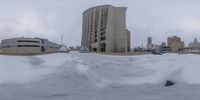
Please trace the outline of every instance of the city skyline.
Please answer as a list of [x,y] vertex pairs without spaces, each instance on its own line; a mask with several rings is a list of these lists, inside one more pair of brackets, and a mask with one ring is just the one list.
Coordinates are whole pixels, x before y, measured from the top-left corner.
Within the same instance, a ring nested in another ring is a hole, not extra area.
[[0,35],[1,39],[9,38],[14,37],[38,37],[47,38],[50,40],[60,43],[60,37],[63,36],[63,43],[69,46],[73,46],[80,45],[81,41],[82,27],[82,12],[87,9],[94,6],[109,4],[115,6],[123,6],[128,7],[127,12],[127,17],[126,21],[127,27],[131,33],[131,43],[133,47],[140,45],[146,45],[146,39],[149,35],[153,39],[152,43],[161,44],[162,42],[166,42],[166,38],[173,35],[176,35],[182,38],[183,42],[185,40],[186,46],[196,37],[199,41],[200,37],[200,15],[198,12],[200,1],[192,0],[193,1],[183,0],[170,0],[166,1],[160,0],[129,0],[123,1],[109,0],[99,1],[95,0],[91,2],[91,0],[79,1],[81,0],[66,0],[68,1],[60,0],[55,1],[53,0],[45,0],[41,1],[37,0],[30,1],[22,0],[18,0],[14,1],[8,0],[0,3],[1,8],[0,19]]

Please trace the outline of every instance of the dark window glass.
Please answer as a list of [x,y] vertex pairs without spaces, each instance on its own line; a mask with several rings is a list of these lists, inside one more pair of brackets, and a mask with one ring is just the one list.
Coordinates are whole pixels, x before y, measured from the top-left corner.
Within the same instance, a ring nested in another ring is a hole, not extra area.
[[101,37],[101,41],[104,40],[106,40],[106,37]]
[[39,41],[27,40],[17,40],[17,42],[28,42],[37,43],[41,43]]
[[43,39],[41,39],[42,44],[46,43],[45,42],[45,40]]
[[38,45],[17,45],[17,47],[41,47]]

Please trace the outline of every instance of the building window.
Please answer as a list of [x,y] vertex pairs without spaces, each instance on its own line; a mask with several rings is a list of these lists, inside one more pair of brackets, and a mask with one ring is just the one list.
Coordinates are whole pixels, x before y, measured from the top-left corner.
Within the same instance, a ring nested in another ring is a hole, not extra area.
[[102,43],[101,42],[100,47],[101,52],[105,52],[106,50],[106,43]]
[[41,52],[45,52],[45,50],[44,46],[41,46]]
[[101,41],[106,40],[106,37],[101,37],[100,39]]
[[97,50],[97,48],[91,48],[93,49],[91,50],[96,52]]
[[27,40],[17,40],[17,42],[28,42],[37,43],[41,43],[39,41]]
[[2,48],[10,48],[12,46],[2,46]]
[[102,32],[106,30],[106,29],[102,27],[101,30]]
[[17,47],[41,47],[38,45],[17,45]]
[[105,32],[101,32],[101,35],[105,35]]
[[43,39],[41,39],[42,44],[46,43],[45,42],[45,40]]

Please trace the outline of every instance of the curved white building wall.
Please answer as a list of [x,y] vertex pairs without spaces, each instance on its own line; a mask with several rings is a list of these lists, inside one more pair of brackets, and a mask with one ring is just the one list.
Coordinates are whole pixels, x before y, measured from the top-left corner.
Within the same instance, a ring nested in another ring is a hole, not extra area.
[[21,37],[23,38],[14,38],[2,40],[1,45],[1,50],[3,54],[36,54],[47,53],[54,52],[61,47],[57,44],[49,41],[47,39],[35,38],[27,38]]

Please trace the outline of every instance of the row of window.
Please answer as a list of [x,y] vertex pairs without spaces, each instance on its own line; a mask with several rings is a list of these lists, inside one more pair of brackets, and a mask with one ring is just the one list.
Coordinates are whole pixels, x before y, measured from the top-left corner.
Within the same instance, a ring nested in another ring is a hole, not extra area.
[[[102,27],[106,27],[107,23],[107,21],[103,21],[105,22],[101,22],[99,26],[99,24],[100,23],[95,23],[95,24],[94,28],[97,29],[100,25]],[[93,28],[93,24],[90,25],[91,29]]]
[[17,40],[17,42],[29,42],[36,43],[40,43],[40,41],[28,40]]
[[[38,45],[17,45],[17,47],[41,47]],[[2,48],[8,48],[13,47],[15,46],[2,46]]]
[[[17,47],[41,47],[38,45],[17,45]],[[2,48],[9,48],[14,46],[2,46]],[[60,48],[58,47],[48,47],[51,48]]]
[[17,47],[41,47],[38,45],[17,45]]
[[[106,37],[102,37],[101,36],[100,41],[102,41],[106,40]],[[91,43],[93,43],[97,42],[97,39],[93,39],[95,40],[91,40]]]

